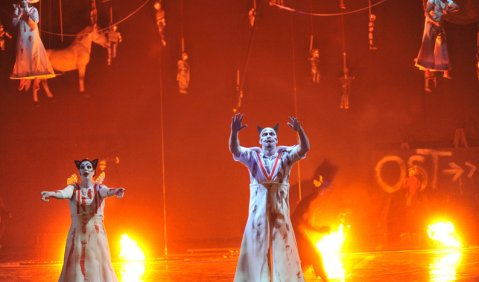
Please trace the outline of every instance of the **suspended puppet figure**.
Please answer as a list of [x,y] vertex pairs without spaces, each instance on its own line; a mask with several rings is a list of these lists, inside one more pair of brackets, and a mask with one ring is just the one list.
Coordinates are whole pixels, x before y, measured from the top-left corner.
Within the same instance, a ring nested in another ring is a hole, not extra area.
[[96,25],[97,23],[98,17],[98,13],[97,9],[96,0],[90,0],[90,13],[89,11],[91,25]]
[[256,14],[256,10],[253,6],[249,11],[248,13],[249,21],[251,27],[254,27],[255,20]]
[[165,16],[165,12],[162,8],[161,1],[157,1],[154,3],[154,7],[156,11],[155,18],[156,16],[156,22],[161,41],[163,46],[166,46],[166,41],[164,32],[165,30],[166,23]]
[[183,52],[180,60],[178,60],[177,64],[178,66],[177,79],[179,87],[179,92],[182,94],[186,94],[188,93],[188,89],[190,78],[190,67],[188,61],[187,63],[188,58],[188,54],[185,52]]
[[372,50],[377,50],[377,48],[374,43],[374,31],[375,27],[376,15],[374,14],[370,14],[369,17],[368,31],[369,31],[368,35],[369,41],[369,49]]
[[111,63],[112,59],[116,58],[116,53],[118,44],[122,42],[122,38],[121,34],[118,30],[118,29],[117,25],[112,25],[109,31],[107,31],[108,45],[108,57],[107,64],[111,66]]
[[258,127],[261,148],[257,147],[248,148],[240,146],[238,137],[239,131],[247,127],[243,123],[243,115],[238,113],[233,116],[231,124],[230,149],[235,160],[240,162],[248,168],[250,176],[250,199],[248,220],[244,232],[234,282],[263,281],[304,281],[294,233],[290,219],[289,202],[289,177],[292,165],[296,162],[305,157],[310,148],[309,141],[299,121],[292,116],[288,124],[299,136],[299,144],[290,147],[286,146],[277,146],[278,140],[277,136],[278,126],[262,128]]
[[349,109],[349,99],[351,91],[352,86],[351,88],[352,81],[356,78],[349,74],[349,70],[348,68],[344,68],[343,74],[341,78],[340,77],[341,89],[341,96],[340,109]]
[[339,8],[343,10],[347,9],[345,4],[345,0],[339,0]]
[[317,48],[313,48],[315,49],[310,50],[310,56],[308,59],[310,62],[311,70],[312,82],[315,83],[319,83],[320,79],[319,61],[320,53],[318,49]]
[[[40,80],[51,78],[56,76],[49,60],[43,44],[41,40],[37,25],[39,21],[39,15],[36,8],[29,5],[34,0],[21,0],[19,4],[14,4],[14,14],[12,24],[18,28],[17,42],[16,61],[10,79],[20,79],[19,91],[23,90],[27,91],[30,87],[32,79],[34,83],[33,90],[33,98],[34,102],[38,102],[38,92],[40,85]],[[43,82],[48,98],[54,97]]]
[[425,7],[425,22],[422,43],[416,61],[416,65],[420,70],[424,70],[425,86],[425,92],[432,92],[432,83],[435,87],[435,77],[434,72],[442,72],[444,78],[450,79],[451,78],[449,73],[450,65],[446,41],[446,36],[443,24],[443,17],[446,13],[457,11],[459,7],[451,0],[447,0],[447,4],[442,0],[427,0]]
[[9,33],[4,30],[4,27],[1,23],[0,26],[0,51],[5,51],[5,42],[6,44],[5,38],[7,38],[11,39],[12,37]]
[[112,196],[122,198],[125,192],[125,188],[109,188],[104,185],[95,183],[93,179],[98,160],[89,161],[85,159],[81,161],[74,161],[81,179],[80,183],[69,185],[62,190],[50,191],[41,191],[42,200],[48,202],[49,198],[64,199],[68,199],[70,203],[71,224],[67,239],[62,270],[59,280],[60,282],[79,281],[118,281],[112,267],[109,246],[103,222],[105,199]]

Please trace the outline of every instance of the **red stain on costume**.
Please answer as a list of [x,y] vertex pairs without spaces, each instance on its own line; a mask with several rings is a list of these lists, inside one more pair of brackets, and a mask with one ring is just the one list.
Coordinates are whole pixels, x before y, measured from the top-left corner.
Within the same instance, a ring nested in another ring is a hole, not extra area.
[[99,233],[99,227],[96,223],[94,226],[97,234]]
[[80,266],[82,274],[85,280],[86,275],[85,258],[85,251],[87,242],[85,241],[81,241],[82,246],[80,260]]

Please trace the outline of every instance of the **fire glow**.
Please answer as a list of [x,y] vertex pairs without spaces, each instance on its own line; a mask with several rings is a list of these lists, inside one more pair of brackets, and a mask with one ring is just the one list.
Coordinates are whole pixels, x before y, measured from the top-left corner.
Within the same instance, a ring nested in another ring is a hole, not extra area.
[[454,225],[448,221],[440,222],[428,225],[427,233],[430,239],[434,240],[437,243],[444,247],[453,248],[457,248],[462,246],[461,242],[459,241],[457,233],[455,231]]
[[121,273],[122,281],[127,282],[137,282],[142,281],[142,278],[145,272],[145,256],[143,252],[134,240],[130,238],[127,234],[122,234],[120,242],[121,249],[120,253],[120,257],[122,261]]
[[323,258],[323,262],[324,266],[327,276],[331,279],[335,279],[340,281],[344,281],[345,276],[345,272],[342,264],[340,256],[342,247],[345,240],[344,225],[340,224],[336,232],[332,231],[328,234],[320,238],[316,243],[316,247],[321,254]]

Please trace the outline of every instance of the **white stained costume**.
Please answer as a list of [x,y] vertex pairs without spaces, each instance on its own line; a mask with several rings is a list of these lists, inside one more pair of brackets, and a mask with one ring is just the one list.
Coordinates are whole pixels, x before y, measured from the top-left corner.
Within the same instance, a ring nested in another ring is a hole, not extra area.
[[[55,77],[55,73],[49,60],[43,44],[41,40],[37,24],[39,20],[38,10],[34,7],[29,7],[23,8],[17,7],[14,12],[13,25],[18,27],[16,56],[16,60],[14,68],[10,78],[13,79],[33,79],[37,78],[44,79]],[[25,20],[25,14],[19,17],[20,13],[22,9],[26,9],[24,13],[28,13],[28,17],[32,20],[29,26],[29,22]]]
[[[276,154],[270,157],[264,156],[261,148],[244,148],[239,157],[234,159],[248,167],[250,175],[250,193],[249,214],[243,237],[234,282],[243,282],[284,281],[304,281],[295,238],[290,218],[289,201],[289,177],[292,165],[305,156],[298,155],[299,145],[290,147],[279,146]],[[269,266],[269,255],[270,251],[272,256],[272,270]]]
[[71,225],[67,239],[62,270],[59,282],[99,281],[104,282],[114,282],[118,281],[112,266],[109,247],[103,221],[105,199],[109,190],[105,185],[95,184],[87,188],[81,188],[76,184],[68,186],[62,190],[56,191],[61,193],[61,198],[70,200]]

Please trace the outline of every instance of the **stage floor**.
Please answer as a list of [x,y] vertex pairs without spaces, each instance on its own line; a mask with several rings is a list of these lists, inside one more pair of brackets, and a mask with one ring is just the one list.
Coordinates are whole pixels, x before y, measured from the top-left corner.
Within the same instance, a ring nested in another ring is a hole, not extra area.
[[[383,251],[349,253],[342,255],[338,261],[330,258],[325,258],[334,268],[331,281],[443,281],[479,281],[479,247],[472,247],[453,251],[427,250]],[[113,263],[120,281],[233,281],[237,258],[226,253],[222,254],[215,254],[193,254],[172,256],[167,259],[159,259],[151,260],[145,263]],[[0,264],[0,281],[57,281],[61,268],[61,262],[28,262],[9,262]],[[316,279],[311,270],[305,272],[306,281],[321,281]]]

